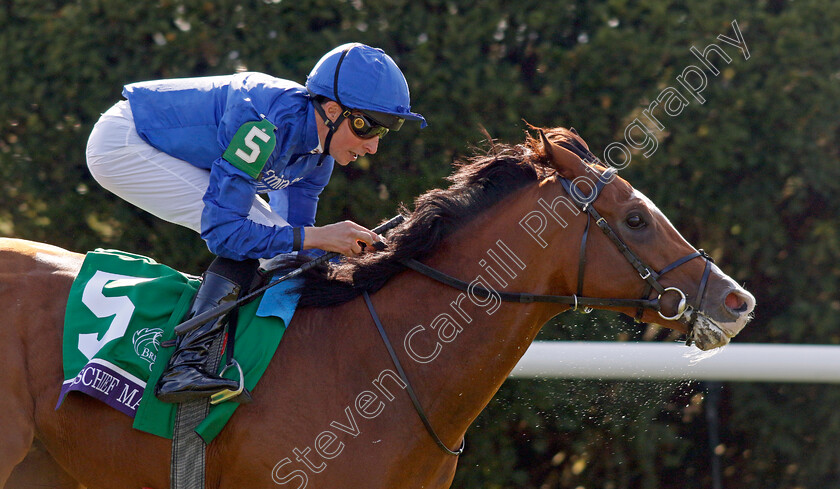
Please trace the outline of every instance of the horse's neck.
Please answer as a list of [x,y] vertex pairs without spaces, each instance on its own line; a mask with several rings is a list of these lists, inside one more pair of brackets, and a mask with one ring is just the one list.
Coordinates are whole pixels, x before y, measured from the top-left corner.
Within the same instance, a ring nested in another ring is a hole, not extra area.
[[[428,415],[445,442],[455,443],[500,387],[545,322],[562,310],[557,305],[505,303],[458,291],[414,272],[408,271],[396,277],[374,297],[374,303],[423,405],[428,407]],[[529,246],[513,226],[494,225],[491,217],[472,224],[448,240],[427,263],[467,282],[475,281],[481,287],[520,292],[544,292],[545,282],[550,275],[545,258],[533,241]]]

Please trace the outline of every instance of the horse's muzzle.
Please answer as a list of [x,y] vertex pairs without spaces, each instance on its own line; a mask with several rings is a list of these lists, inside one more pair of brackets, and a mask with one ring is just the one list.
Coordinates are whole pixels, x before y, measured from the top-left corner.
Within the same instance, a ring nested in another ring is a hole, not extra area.
[[709,300],[703,311],[694,311],[691,320],[693,326],[691,330],[689,339],[703,351],[723,346],[729,343],[730,339],[738,334],[752,318],[756,301],[753,295],[732,281],[728,286],[716,294],[716,300]]

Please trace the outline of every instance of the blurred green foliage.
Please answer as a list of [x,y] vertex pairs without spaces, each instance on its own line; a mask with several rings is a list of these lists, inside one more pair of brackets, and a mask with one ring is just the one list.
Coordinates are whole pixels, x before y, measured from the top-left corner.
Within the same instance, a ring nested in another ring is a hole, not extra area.
[[[598,154],[612,141],[624,141],[624,130],[667,86],[682,90],[690,104],[676,117],[657,112],[665,130],[657,133],[658,150],[647,158],[638,150],[622,174],[653,199],[692,243],[710,250],[723,268],[758,296],[756,319],[739,341],[839,344],[840,278],[840,65],[840,4],[829,0],[774,0],[686,2],[654,0],[543,1],[461,0],[307,1],[161,1],[105,0],[28,2],[5,0],[0,13],[0,234],[42,241],[81,251],[102,246],[147,254],[187,272],[200,273],[212,257],[196,235],[137,210],[98,187],[85,169],[84,150],[87,136],[98,116],[118,99],[123,84],[146,79],[260,71],[302,82],[319,55],[341,42],[358,41],[385,48],[404,70],[412,89],[413,107],[431,122],[426,131],[410,125],[384,142],[378,154],[336,171],[319,208],[320,224],[346,218],[370,225],[393,215],[398,204],[442,183],[454,158],[466,154],[487,135],[505,142],[521,142],[526,121],[537,126],[575,126]],[[466,488],[711,488],[703,388],[697,384],[572,381],[510,381],[471,429],[454,486]],[[724,486],[736,488],[820,488],[840,486],[840,453],[832,446],[840,434],[840,392],[832,385],[726,384],[721,415]],[[545,328],[540,339],[663,339],[613,315],[564,315]],[[709,74],[701,105],[675,81],[685,67],[700,64],[688,49],[718,43],[731,58],[729,63],[718,60],[719,76]],[[736,19],[750,52],[749,59],[716,36],[734,37],[732,21]]]

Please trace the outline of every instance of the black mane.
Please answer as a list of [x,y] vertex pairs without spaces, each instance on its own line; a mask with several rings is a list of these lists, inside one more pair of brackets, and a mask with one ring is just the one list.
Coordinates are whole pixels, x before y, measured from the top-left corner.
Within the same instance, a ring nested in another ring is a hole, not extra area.
[[319,307],[340,304],[357,297],[363,290],[373,292],[381,288],[391,277],[406,269],[399,261],[408,258],[422,259],[433,253],[445,237],[519,188],[537,181],[554,172],[538,141],[529,136],[525,144],[516,145],[492,144],[486,154],[475,156],[457,163],[457,170],[447,179],[452,183],[448,188],[430,190],[416,199],[413,212],[401,206],[400,213],[406,217],[405,221],[387,235],[388,248],[384,251],[345,259],[341,264],[324,267],[306,275],[303,283],[298,289],[301,293],[299,307]]

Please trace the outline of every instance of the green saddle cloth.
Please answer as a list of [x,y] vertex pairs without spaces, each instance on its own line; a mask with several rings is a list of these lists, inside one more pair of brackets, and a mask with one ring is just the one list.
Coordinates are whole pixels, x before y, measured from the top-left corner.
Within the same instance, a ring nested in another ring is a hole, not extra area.
[[[166,438],[172,438],[177,405],[159,401],[154,395],[154,388],[175,348],[161,348],[161,343],[175,338],[174,329],[186,313],[200,282],[196,278],[177,271],[150,258],[119,251],[98,249],[87,254],[79,274],[71,287],[66,310],[63,344],[64,381],[56,410],[68,393],[77,390],[102,401],[134,418],[134,428]],[[281,339],[294,310],[284,319],[256,315],[262,297],[240,308],[236,337],[236,357],[244,372],[246,389],[252,390],[267,367]],[[208,417],[196,428],[196,432],[208,443],[220,432],[239,404],[232,402],[226,402],[211,407]],[[238,374],[230,368],[225,376],[234,379]]]

